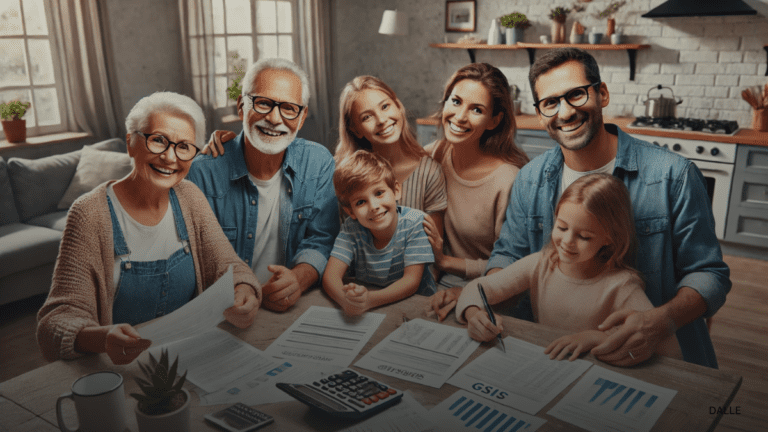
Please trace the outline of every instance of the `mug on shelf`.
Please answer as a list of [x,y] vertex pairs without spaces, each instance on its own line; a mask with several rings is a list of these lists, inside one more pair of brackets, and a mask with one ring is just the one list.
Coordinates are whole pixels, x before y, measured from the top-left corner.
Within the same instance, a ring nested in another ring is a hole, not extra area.
[[546,35],[541,35],[540,38],[540,42],[543,44],[548,44],[549,42],[549,37]]
[[65,425],[62,409],[62,403],[64,399],[73,399],[79,425],[76,431],[81,432],[99,432],[110,431],[123,432],[127,429],[126,408],[123,379],[120,374],[110,371],[101,371],[86,375],[78,379],[72,384],[70,393],[61,394],[56,403],[56,411],[59,428],[65,432],[76,432]]

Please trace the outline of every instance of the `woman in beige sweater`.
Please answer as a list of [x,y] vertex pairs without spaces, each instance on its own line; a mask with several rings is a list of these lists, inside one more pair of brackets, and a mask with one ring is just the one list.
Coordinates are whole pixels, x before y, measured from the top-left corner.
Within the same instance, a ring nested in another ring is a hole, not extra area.
[[474,63],[461,68],[449,79],[444,91],[443,106],[440,116],[444,137],[426,147],[436,161],[440,162],[446,177],[447,207],[445,217],[445,246],[438,228],[427,220],[424,225],[435,255],[435,266],[444,273],[440,281],[441,288],[449,288],[440,291],[432,297],[432,305],[442,320],[454,306],[463,286],[469,281],[482,275],[502,225],[512,184],[520,168],[528,161],[527,157],[514,143],[515,123],[507,78],[500,70],[486,63]]
[[183,180],[204,139],[205,128],[202,110],[191,98],[170,92],[159,92],[139,100],[126,119],[128,151],[134,162],[132,173],[122,179],[105,183],[76,201],[70,209],[61,243],[49,296],[38,314],[37,339],[44,357],[50,361],[75,358],[89,352],[107,353],[114,364],[128,364],[150,346],[152,342],[141,338],[133,326],[178,309],[213,283],[232,265],[234,269],[235,304],[224,312],[224,318],[242,329],[251,324],[261,300],[261,287],[249,267],[240,260],[222,231],[204,196],[194,184]]

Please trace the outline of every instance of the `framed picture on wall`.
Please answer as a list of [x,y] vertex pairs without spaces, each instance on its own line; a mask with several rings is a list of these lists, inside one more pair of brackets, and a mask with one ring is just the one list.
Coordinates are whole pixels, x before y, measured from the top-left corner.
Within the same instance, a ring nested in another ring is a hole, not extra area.
[[476,24],[476,0],[471,0],[467,1],[446,1],[446,26],[445,30],[448,32],[474,32]]

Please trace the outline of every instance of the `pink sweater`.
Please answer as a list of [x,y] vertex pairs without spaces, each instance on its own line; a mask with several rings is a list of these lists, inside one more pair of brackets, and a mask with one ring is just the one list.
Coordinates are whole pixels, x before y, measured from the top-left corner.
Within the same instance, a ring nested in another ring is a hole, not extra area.
[[[115,259],[111,219],[106,197],[107,182],[77,200],[69,211],[54,272],[52,286],[47,299],[38,314],[37,340],[43,355],[49,361],[77,358],[83,354],[74,350],[75,338],[82,329],[87,327],[111,325],[114,296],[113,270]],[[247,284],[256,289],[257,297],[261,302],[261,287],[251,269],[239,259],[230,243],[223,233],[204,195],[193,183],[184,180],[174,187],[181,209],[188,234],[196,275],[196,291],[198,295],[226,272],[231,263],[234,267],[234,285]]]

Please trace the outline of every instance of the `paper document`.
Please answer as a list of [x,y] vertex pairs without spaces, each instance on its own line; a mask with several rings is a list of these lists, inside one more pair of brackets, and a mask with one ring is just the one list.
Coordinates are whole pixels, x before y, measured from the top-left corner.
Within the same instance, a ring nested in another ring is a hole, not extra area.
[[503,406],[463,390],[459,390],[429,411],[430,417],[437,426],[438,431],[472,431],[495,432],[534,432],[546,422],[546,420],[523,413],[511,408]]
[[454,327],[419,319],[415,319],[405,323],[389,335],[357,362],[356,366],[372,371],[437,388],[441,387],[450,376],[460,367],[480,344],[470,338],[465,328]]
[[276,340],[265,351],[268,355],[283,360],[308,361],[334,365],[342,367],[348,367],[373,334],[386,316],[376,313],[367,313],[357,317],[348,317],[339,309],[316,306],[312,306],[303,314]]
[[[202,334],[166,345],[171,362],[178,354],[179,358],[178,370],[182,373],[187,370],[187,379],[193,384],[207,392],[215,391],[233,382],[240,383],[249,379],[254,376],[261,375],[277,366],[273,359],[266,355],[261,351],[224,330],[215,327]],[[153,348],[154,352],[158,352],[160,348]]]
[[614,431],[633,432],[650,431],[653,426],[675,396],[678,391],[654,385],[595,365],[547,414],[572,424],[593,432]]
[[349,428],[343,430],[342,432],[442,432],[444,429],[438,429],[429,419],[429,412],[419,403],[415,400],[409,391],[404,391],[401,401],[395,405]]
[[290,361],[279,364],[263,373],[255,374],[233,382],[214,392],[203,394],[198,393],[200,400],[200,405],[205,406],[209,405],[230,404],[241,402],[250,406],[295,400],[294,398],[276,387],[276,383],[280,382],[295,383],[304,383],[311,382],[321,377],[325,377],[338,372],[340,367],[333,365],[327,365],[315,363]]
[[455,374],[448,383],[504,405],[518,409],[530,414],[536,414],[563,390],[593,365],[589,362],[579,359],[572,362],[566,361],[550,360],[548,355],[544,354],[544,348],[509,336],[504,339],[506,347],[506,353],[494,348],[489,349]]
[[234,305],[234,293],[233,270],[230,264],[229,270],[212,285],[185,305],[171,313],[137,330],[142,338],[151,340],[154,348],[165,344],[200,334],[214,327],[224,319],[223,311]]

